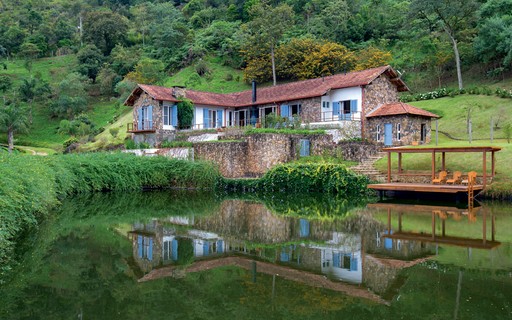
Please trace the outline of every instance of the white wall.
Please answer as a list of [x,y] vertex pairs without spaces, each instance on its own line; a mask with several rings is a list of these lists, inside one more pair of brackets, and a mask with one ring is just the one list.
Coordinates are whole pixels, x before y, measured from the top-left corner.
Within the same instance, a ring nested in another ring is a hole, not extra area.
[[[348,100],[358,100],[357,107],[358,112],[355,119],[360,119],[360,115],[362,110],[362,87],[351,87],[347,88],[332,90],[326,95],[321,97],[322,105],[321,110],[322,113],[327,112],[332,112],[332,108],[333,102],[336,102]],[[323,104],[324,100],[329,102],[329,108],[323,108]]]
[[231,108],[220,107],[214,106],[198,105],[194,105],[194,117],[193,122],[194,126],[193,129],[203,129],[204,119],[203,117],[204,113],[203,111],[205,108],[211,110],[218,110],[223,111],[223,115],[222,126],[226,126],[226,121],[227,111],[232,111],[235,109]]

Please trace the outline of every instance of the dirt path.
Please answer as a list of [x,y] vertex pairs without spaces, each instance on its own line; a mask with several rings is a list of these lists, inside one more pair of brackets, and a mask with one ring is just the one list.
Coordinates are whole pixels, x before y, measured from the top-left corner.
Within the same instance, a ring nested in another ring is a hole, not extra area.
[[[264,273],[270,275],[276,275],[285,279],[306,284],[310,286],[329,289],[335,291],[342,292],[353,297],[367,299],[382,304],[390,305],[389,303],[377,295],[364,288],[340,282],[335,282],[328,279],[324,276],[294,269],[288,267],[276,265],[264,262],[256,261],[257,273]],[[220,267],[225,266],[236,266],[248,270],[252,269],[253,260],[240,257],[228,257],[212,260],[207,260],[195,262],[190,266],[185,269],[184,273],[198,272]],[[161,278],[174,276],[177,272],[176,267],[171,266],[157,269],[152,271],[138,281],[143,282]]]

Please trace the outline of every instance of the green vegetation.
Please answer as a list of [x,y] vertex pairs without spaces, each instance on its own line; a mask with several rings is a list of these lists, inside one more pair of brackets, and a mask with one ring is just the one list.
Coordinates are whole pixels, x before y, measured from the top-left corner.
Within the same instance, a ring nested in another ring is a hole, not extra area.
[[291,134],[306,135],[325,134],[325,130],[318,130],[298,129],[284,128],[280,129],[266,128],[250,128],[246,130],[243,132],[247,135],[256,134],[277,134],[275,133],[282,134]]
[[209,164],[201,162],[192,162],[173,160],[161,157],[149,158],[123,154],[88,154],[76,155],[41,157],[0,156],[0,174],[2,181],[0,188],[0,218],[2,225],[0,236],[0,264],[2,273],[7,270],[14,248],[14,243],[46,217],[50,208],[54,207],[62,197],[72,194],[111,190],[116,191],[139,190],[143,187],[161,188],[166,187],[176,187],[213,188],[220,177],[217,171]]
[[223,188],[228,191],[257,192],[264,194],[269,193],[283,192],[302,193],[317,192],[329,194],[336,194],[344,196],[367,195],[367,190],[368,178],[355,174],[342,165],[327,163],[289,163],[276,166],[269,170],[264,176],[259,179],[225,179],[223,183]]

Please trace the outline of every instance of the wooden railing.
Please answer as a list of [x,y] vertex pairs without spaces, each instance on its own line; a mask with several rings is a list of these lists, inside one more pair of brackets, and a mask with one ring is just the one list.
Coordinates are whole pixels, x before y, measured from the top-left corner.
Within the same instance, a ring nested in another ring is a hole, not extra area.
[[360,120],[359,115],[359,113],[349,113],[345,114],[341,113],[339,114],[335,114],[331,111],[327,111],[329,112],[322,112],[321,115],[321,122],[338,121],[342,120],[349,121],[358,121]]
[[127,132],[148,132],[155,131],[155,128],[153,128],[152,122],[148,122],[150,123],[143,123],[141,127],[137,126],[139,125],[135,123],[127,123]]

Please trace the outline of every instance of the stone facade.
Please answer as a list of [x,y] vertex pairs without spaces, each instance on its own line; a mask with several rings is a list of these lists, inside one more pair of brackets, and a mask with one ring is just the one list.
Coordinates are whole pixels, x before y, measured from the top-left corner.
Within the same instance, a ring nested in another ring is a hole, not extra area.
[[[394,115],[396,116],[374,117],[368,118],[365,130],[367,139],[372,140],[378,143],[384,143],[384,124],[392,124],[392,145],[395,146],[411,145],[414,140],[422,144],[431,142],[431,119],[425,117],[410,115]],[[397,124],[400,124],[400,140],[398,140],[397,131]],[[377,142],[377,127],[380,126],[380,140]],[[421,141],[421,132],[422,124],[424,127],[424,139]]]
[[155,131],[154,133],[150,132],[136,132],[132,133],[132,138],[137,144],[142,142],[147,143],[152,147],[160,145],[161,142],[174,140],[176,130],[163,130],[163,107],[161,103],[153,98],[144,91],[134,104],[132,113],[133,115],[133,127],[136,131],[138,124],[138,116],[139,108],[146,106],[153,106],[152,119],[152,126]]
[[374,144],[369,143],[347,142],[333,143],[331,135],[296,135],[274,134],[256,134],[244,137],[245,141],[233,142],[206,142],[194,144],[194,153],[196,158],[211,161],[217,164],[222,175],[229,178],[252,177],[261,176],[271,168],[276,165],[288,162],[299,158],[301,144],[300,140],[305,139],[310,141],[310,155],[330,155],[340,157],[346,160],[359,161],[378,152],[380,147]]
[[364,115],[367,115],[378,107],[383,104],[399,101],[398,91],[395,85],[393,85],[387,77],[383,75],[378,76],[372,83],[364,87],[363,92],[363,106]]

